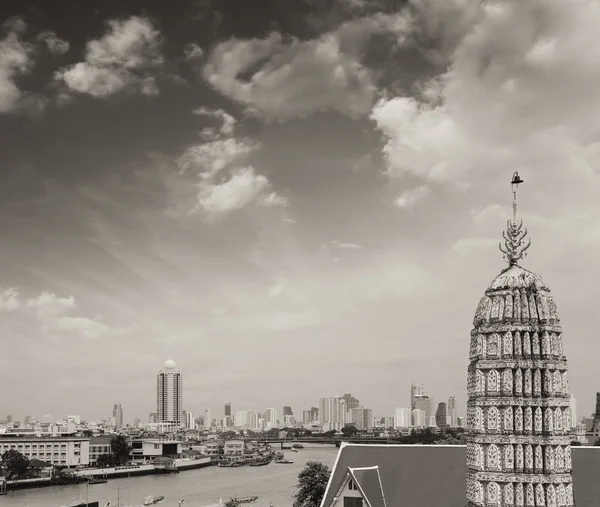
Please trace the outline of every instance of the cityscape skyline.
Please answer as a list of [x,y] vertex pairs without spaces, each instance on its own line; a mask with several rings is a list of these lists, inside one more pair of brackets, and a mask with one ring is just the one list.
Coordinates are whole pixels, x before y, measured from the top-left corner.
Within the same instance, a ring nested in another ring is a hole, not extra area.
[[453,394],[462,413],[473,304],[504,264],[496,246],[512,205],[506,182],[517,169],[525,181],[519,208],[536,246],[522,266],[535,268],[554,291],[566,330],[571,385],[580,413],[593,413],[596,378],[595,302],[588,284],[600,274],[596,253],[600,245],[600,152],[596,138],[600,84],[593,42],[597,37],[591,1],[574,10],[563,2],[534,7],[530,2],[467,3],[457,0],[394,2],[375,0],[299,1],[283,9],[280,2],[184,1],[175,4],[143,5],[133,0],[90,7],[84,2],[30,0],[0,5],[0,50],[15,57],[0,60],[1,245],[0,316],[4,337],[0,359],[0,385],[11,385],[3,399],[8,414],[65,413],[76,409],[92,418],[106,417],[115,403],[122,403],[127,417],[146,414],[155,401],[147,386],[158,359],[173,356],[186,374],[186,396],[195,414],[222,408],[224,398],[236,405],[271,407],[274,400],[303,410],[327,393],[359,392],[375,413],[388,413],[405,404],[405,386],[423,380],[432,399],[445,402]]

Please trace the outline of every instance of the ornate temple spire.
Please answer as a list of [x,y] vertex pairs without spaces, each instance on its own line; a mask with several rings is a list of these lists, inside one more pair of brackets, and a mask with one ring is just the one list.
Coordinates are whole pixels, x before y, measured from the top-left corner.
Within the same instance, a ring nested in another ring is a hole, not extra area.
[[531,246],[531,242],[527,235],[527,227],[524,228],[522,219],[517,221],[517,193],[518,185],[523,182],[517,171],[515,171],[511,182],[513,193],[513,213],[512,220],[507,221],[507,229],[503,231],[504,245],[500,241],[499,248],[503,255],[503,257],[507,260],[510,266],[515,266],[526,254],[527,249]]

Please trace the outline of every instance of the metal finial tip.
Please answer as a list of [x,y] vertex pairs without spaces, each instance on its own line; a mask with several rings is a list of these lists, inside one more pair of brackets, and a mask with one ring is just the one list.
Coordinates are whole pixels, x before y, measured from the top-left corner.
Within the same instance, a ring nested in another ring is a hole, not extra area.
[[512,178],[511,184],[516,185],[523,183],[524,180],[521,179],[518,173],[518,171],[515,171]]

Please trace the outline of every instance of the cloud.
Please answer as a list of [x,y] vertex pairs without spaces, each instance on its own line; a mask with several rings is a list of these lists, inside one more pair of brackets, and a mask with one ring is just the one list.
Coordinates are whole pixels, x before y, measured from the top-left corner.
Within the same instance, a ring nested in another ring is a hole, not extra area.
[[403,208],[409,208],[414,206],[425,197],[430,194],[430,190],[428,186],[423,185],[418,187],[402,192],[399,197],[395,200],[394,204],[398,207]]
[[[597,67],[600,43],[596,24],[600,19],[600,7],[592,0],[577,0],[575,4],[558,1],[507,2],[499,1],[485,3],[473,2],[463,17],[454,7],[464,2],[449,2],[454,8],[443,8],[444,1],[431,0],[423,3],[420,22],[430,24],[420,29],[429,30],[434,26],[452,25],[454,29],[448,40],[452,39],[454,48],[446,54],[450,64],[447,71],[425,85],[425,94],[420,98],[403,96],[379,99],[371,114],[386,143],[383,150],[390,178],[416,178],[423,186],[431,182],[462,187],[485,174],[494,180],[518,168],[528,182],[543,177],[557,203],[552,212],[559,212],[569,205],[561,192],[561,182],[567,170],[572,190],[582,194],[579,205],[596,206],[599,185],[597,168],[600,164],[597,119],[600,113],[600,74]],[[424,16],[427,8],[432,16]]]
[[45,44],[47,48],[53,55],[57,56],[61,56],[68,52],[71,45],[66,41],[58,37],[55,32],[50,30],[46,30],[39,33],[37,37],[37,40]]
[[203,130],[201,135],[207,140],[215,139],[218,135],[229,136],[233,135],[236,122],[236,119],[221,109],[214,110],[205,107],[201,107],[193,111],[193,114],[215,118],[221,121],[222,123],[217,135],[217,133],[214,128],[206,128]]
[[346,249],[357,250],[365,248],[361,245],[354,243],[342,242],[335,240],[334,240],[323,246],[330,248]]
[[76,307],[74,296],[64,297],[59,297],[52,293],[44,292],[38,296],[27,301],[26,306],[34,309],[39,316],[43,318],[54,317],[62,314]]
[[184,51],[185,59],[194,65],[198,63],[199,59],[200,61],[204,55],[204,52],[200,46],[194,43],[190,43],[185,47]]
[[179,159],[178,163],[181,173],[194,173],[200,180],[194,183],[198,190],[195,199],[195,204],[187,213],[204,212],[208,218],[215,218],[246,207],[252,203],[267,207],[287,207],[289,201],[272,189],[272,185],[266,176],[257,173],[255,169],[247,163],[248,157],[259,145],[247,139],[233,137],[236,119],[221,109],[210,109],[203,107],[193,111],[194,114],[215,118],[221,121],[219,129],[208,127],[202,131],[201,136],[211,141],[188,147]]
[[[219,184],[205,183],[201,186],[201,190],[198,197],[198,206],[212,214],[221,214],[240,209],[245,207],[252,202],[256,202],[258,198],[270,189],[271,185],[266,177],[255,173],[255,170],[251,167],[241,169],[236,170],[229,179]],[[276,199],[267,197],[259,202],[270,205],[271,202],[278,203],[286,202],[281,198]]]
[[371,17],[354,20],[342,25],[337,29],[310,40],[303,41],[274,32],[264,39],[234,39],[221,43],[213,49],[203,70],[204,78],[219,92],[247,106],[248,111],[267,121],[284,121],[313,114],[318,111],[333,110],[353,118],[363,116],[371,109],[377,90],[373,75],[362,63],[367,44],[372,35],[382,33],[402,34],[407,28],[406,20],[400,16],[392,16],[379,13]]
[[89,95],[99,98],[105,98],[126,89],[134,89],[145,95],[155,95],[159,92],[155,82],[155,71],[165,62],[161,52],[162,39],[159,32],[148,19],[134,16],[126,20],[112,20],[107,23],[107,32],[100,38],[89,41],[86,46],[85,60],[55,73],[55,79],[64,82],[71,91]]
[[18,77],[28,74],[33,67],[34,61],[35,49],[33,45],[22,40],[21,36],[27,28],[26,22],[19,18],[15,18],[2,25],[7,29],[7,33],[4,38],[0,39],[0,113],[5,113],[14,111],[20,108],[22,98],[23,94],[16,85],[15,81]]
[[13,287],[8,289],[4,289],[0,294],[0,311],[12,311],[18,309],[21,305],[19,298],[18,292]]

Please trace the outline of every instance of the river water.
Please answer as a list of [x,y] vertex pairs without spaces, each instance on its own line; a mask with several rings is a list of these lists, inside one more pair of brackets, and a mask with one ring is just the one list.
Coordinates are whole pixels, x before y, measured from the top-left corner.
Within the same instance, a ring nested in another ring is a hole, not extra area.
[[207,507],[216,506],[222,496],[224,502],[231,497],[259,496],[258,500],[248,507],[268,507],[271,500],[273,507],[291,507],[296,489],[298,475],[307,462],[312,460],[322,462],[331,468],[336,458],[338,449],[333,446],[317,445],[313,447],[305,444],[305,448],[296,453],[285,451],[285,458],[295,462],[291,464],[271,464],[260,467],[249,467],[221,468],[213,466],[194,470],[184,471],[178,474],[141,476],[132,478],[112,479],[106,484],[51,487],[9,492],[7,496],[0,496],[0,507],[61,507],[81,498],[99,502],[100,507],[110,500],[112,507],[117,506],[117,496],[121,507],[130,506],[141,506],[143,499],[150,495],[162,495],[166,497],[158,507],[176,507],[181,498],[186,498],[183,507]]

